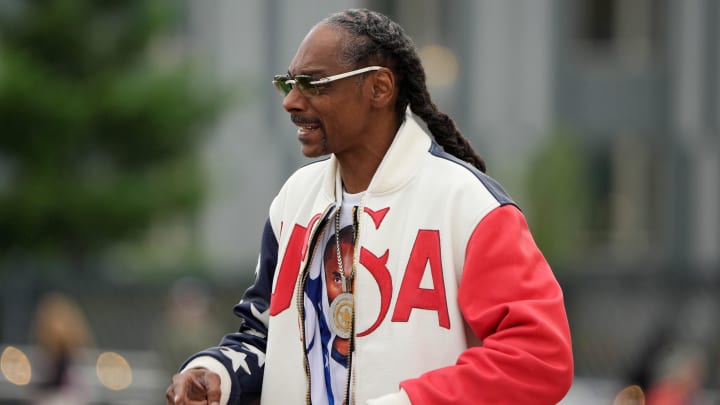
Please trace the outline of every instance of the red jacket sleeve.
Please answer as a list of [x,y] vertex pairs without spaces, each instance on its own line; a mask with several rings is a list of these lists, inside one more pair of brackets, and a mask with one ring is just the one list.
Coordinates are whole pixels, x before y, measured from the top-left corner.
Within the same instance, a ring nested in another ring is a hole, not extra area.
[[534,242],[522,213],[515,206],[506,205],[493,210],[476,227],[467,246],[466,258],[458,294],[458,302],[466,322],[475,334],[483,342],[481,346],[467,349],[459,357],[455,365],[427,372],[418,378],[405,381],[401,383],[414,405],[425,404],[530,404],[534,405],[557,404],[569,390],[573,377],[573,362],[570,333],[561,290],[548,264]]

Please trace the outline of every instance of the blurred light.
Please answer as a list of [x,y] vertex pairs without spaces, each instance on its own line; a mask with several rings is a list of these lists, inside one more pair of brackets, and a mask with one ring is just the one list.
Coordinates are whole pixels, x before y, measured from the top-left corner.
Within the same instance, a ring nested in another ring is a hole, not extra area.
[[101,353],[98,358],[96,366],[96,373],[102,385],[112,390],[122,390],[130,386],[132,379],[132,373],[130,365],[124,357],[116,353],[110,352]]
[[419,55],[426,73],[428,86],[437,86],[439,87],[452,85],[457,81],[459,73],[459,66],[457,58],[452,50],[446,47],[438,45],[429,45],[419,49]]
[[618,393],[614,400],[613,405],[645,405],[645,396],[642,389],[637,385],[631,385],[626,387]]
[[11,346],[4,349],[2,354],[0,357],[0,369],[5,378],[11,383],[17,385],[26,385],[30,383],[32,374],[30,361],[26,355],[20,350]]

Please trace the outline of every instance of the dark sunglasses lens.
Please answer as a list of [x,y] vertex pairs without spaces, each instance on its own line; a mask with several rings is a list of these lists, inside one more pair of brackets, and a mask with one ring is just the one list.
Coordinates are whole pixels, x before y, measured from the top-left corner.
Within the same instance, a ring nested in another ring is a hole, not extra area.
[[297,76],[291,78],[287,76],[275,76],[273,80],[273,84],[278,91],[284,96],[287,96],[293,88],[297,88],[304,96],[312,96],[320,94],[318,86],[312,84],[312,78],[308,76]]
[[281,94],[286,95],[292,90],[292,85],[288,83],[289,78],[282,76],[278,76],[274,78],[273,83],[275,87]]
[[308,76],[295,76],[296,85],[301,92],[305,95],[316,95],[319,93],[316,85],[311,84],[312,78]]

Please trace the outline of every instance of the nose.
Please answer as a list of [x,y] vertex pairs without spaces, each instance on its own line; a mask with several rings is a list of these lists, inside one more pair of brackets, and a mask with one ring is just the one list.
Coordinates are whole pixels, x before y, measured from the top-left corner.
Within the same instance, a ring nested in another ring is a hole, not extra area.
[[302,111],[307,109],[307,100],[296,87],[293,87],[289,93],[284,97],[282,105],[284,109],[288,112],[293,112]]

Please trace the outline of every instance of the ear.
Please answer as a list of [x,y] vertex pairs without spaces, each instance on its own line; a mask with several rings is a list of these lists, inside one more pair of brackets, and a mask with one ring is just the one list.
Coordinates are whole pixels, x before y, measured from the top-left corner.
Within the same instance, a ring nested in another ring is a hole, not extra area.
[[394,101],[396,96],[395,79],[393,72],[388,68],[382,68],[375,73],[371,82],[371,92],[370,96],[371,102],[374,107],[379,109],[389,107],[394,108]]

